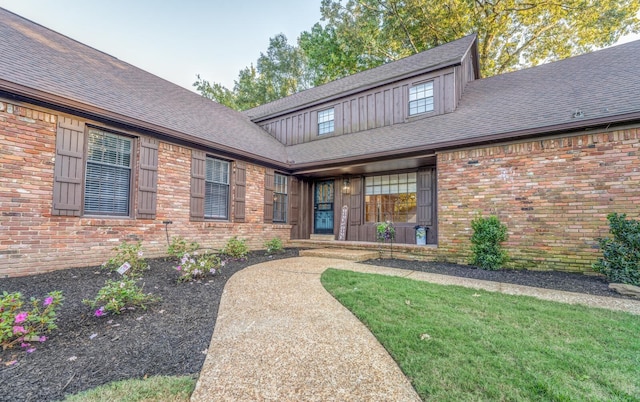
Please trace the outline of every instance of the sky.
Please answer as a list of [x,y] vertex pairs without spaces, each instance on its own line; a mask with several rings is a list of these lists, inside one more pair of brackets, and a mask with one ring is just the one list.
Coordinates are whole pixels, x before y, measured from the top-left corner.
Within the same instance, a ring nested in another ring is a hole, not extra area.
[[[269,39],[279,33],[286,35],[290,43],[294,43],[301,32],[310,30],[314,23],[320,20],[320,0],[240,0],[236,1],[204,0],[102,0],[0,0],[1,7],[158,76],[193,91],[197,73],[208,81],[220,83],[231,89],[239,71],[257,60],[261,52],[267,51]],[[637,34],[622,39],[619,43],[640,39]]]
[[257,60],[261,52],[266,52],[270,38],[279,33],[285,33],[291,44],[295,42],[300,33],[310,29],[320,18],[320,0],[185,0],[179,1],[167,0],[0,0],[0,6],[12,12],[188,89],[195,90],[192,86],[198,73],[203,78],[232,88],[239,71]]

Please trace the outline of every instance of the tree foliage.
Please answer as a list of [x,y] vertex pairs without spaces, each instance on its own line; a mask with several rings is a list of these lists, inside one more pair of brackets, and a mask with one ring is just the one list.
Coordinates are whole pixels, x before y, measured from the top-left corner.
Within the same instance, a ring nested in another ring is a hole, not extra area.
[[321,21],[299,36],[298,46],[290,45],[282,34],[272,38],[266,54],[261,54],[255,69],[251,66],[241,71],[232,91],[218,84],[210,84],[199,77],[194,85],[206,96],[237,109],[245,109],[289,95],[299,90],[318,85],[435,47],[473,33],[478,35],[481,75],[485,77],[568,57],[613,44],[623,35],[640,31],[640,0],[543,0],[537,1],[503,0],[321,0]]

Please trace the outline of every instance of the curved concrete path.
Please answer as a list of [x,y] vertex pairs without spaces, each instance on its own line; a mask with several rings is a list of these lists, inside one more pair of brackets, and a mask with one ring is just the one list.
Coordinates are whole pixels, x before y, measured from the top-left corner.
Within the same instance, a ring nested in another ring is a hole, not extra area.
[[512,294],[533,296],[543,299],[625,311],[640,315],[640,301],[594,296],[463,278],[367,265],[342,260],[314,257],[302,257],[274,261],[249,267],[232,276],[225,287],[213,335],[201,373],[191,400],[196,401],[320,401],[367,400],[419,401],[418,397],[409,382],[386,351],[364,325],[323,289],[320,280],[321,273],[329,267],[371,273],[400,276],[442,284],[463,286]]

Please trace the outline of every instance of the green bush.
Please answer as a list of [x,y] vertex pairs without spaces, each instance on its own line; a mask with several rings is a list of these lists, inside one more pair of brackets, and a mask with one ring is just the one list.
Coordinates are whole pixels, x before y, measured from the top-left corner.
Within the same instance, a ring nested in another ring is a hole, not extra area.
[[167,254],[177,259],[181,259],[186,254],[190,254],[199,249],[200,246],[197,242],[193,241],[189,243],[181,236],[176,236],[171,239],[171,243],[168,247]]
[[94,300],[83,300],[83,303],[93,307],[101,306],[95,311],[94,315],[98,317],[105,315],[107,313],[119,314],[128,309],[134,309],[138,307],[146,310],[146,304],[154,302],[160,299],[152,294],[144,294],[142,288],[136,284],[136,279],[129,277],[124,277],[119,280],[108,280],[98,293]]
[[609,282],[630,284],[631,285],[640,286],[640,222],[632,219],[626,220],[626,214],[611,213],[607,217],[610,228],[610,232],[614,238],[608,238],[598,239],[601,248],[603,252],[603,258],[593,265],[593,269],[597,272],[604,274]]
[[277,253],[284,251],[283,243],[281,239],[276,237],[264,243],[264,247],[266,248],[266,253],[269,255]]
[[245,259],[249,251],[248,247],[244,239],[239,239],[235,236],[228,240],[228,241],[220,253],[232,259]]
[[204,278],[208,274],[214,274],[222,268],[225,264],[225,261],[221,260],[216,254],[209,254],[197,255],[196,251],[193,255],[186,253],[182,256],[176,269],[180,275],[177,281],[182,282],[191,281]]
[[116,271],[125,263],[130,264],[130,268],[126,271],[125,275],[133,277],[140,277],[143,271],[148,269],[149,266],[143,257],[143,252],[141,249],[141,242],[138,242],[130,244],[124,241],[118,246],[113,248],[117,255],[102,265],[103,267],[112,271]]
[[507,240],[507,227],[499,221],[498,217],[493,215],[486,218],[479,216],[470,223],[474,232],[471,238],[472,245],[471,249],[473,253],[470,263],[483,269],[496,270],[502,266],[507,259],[507,253],[501,248],[501,243]]

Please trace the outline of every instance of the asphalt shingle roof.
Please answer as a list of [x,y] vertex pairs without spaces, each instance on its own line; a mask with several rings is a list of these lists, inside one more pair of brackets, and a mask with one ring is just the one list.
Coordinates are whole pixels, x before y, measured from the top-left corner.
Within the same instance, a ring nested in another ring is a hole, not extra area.
[[[621,116],[635,113],[639,114],[635,119],[640,119],[640,77],[637,70],[640,63],[640,40],[579,56],[527,69],[469,82],[457,108],[453,113],[435,116],[414,121],[351,134],[342,135],[288,147],[289,158],[297,164],[324,163],[329,160],[354,159],[370,154],[411,149],[437,150],[456,142],[470,144],[494,136],[507,137],[525,132],[543,134],[564,125],[590,126],[592,120],[615,121]],[[583,113],[584,117],[572,117],[576,109]]]
[[283,163],[287,160],[284,146],[253,123],[243,114],[211,101],[197,94],[115,58],[0,8],[0,81],[6,81],[93,107],[193,137],[195,141],[202,140],[243,151],[259,158]]
[[460,63],[476,39],[476,35],[470,35],[460,39],[396,61],[388,63],[378,67],[354,74],[292,95],[245,111],[244,113],[255,121],[290,110],[303,108],[307,105],[316,103],[340,94],[359,90],[400,79],[408,75],[414,74],[418,71],[428,71],[442,68]]

